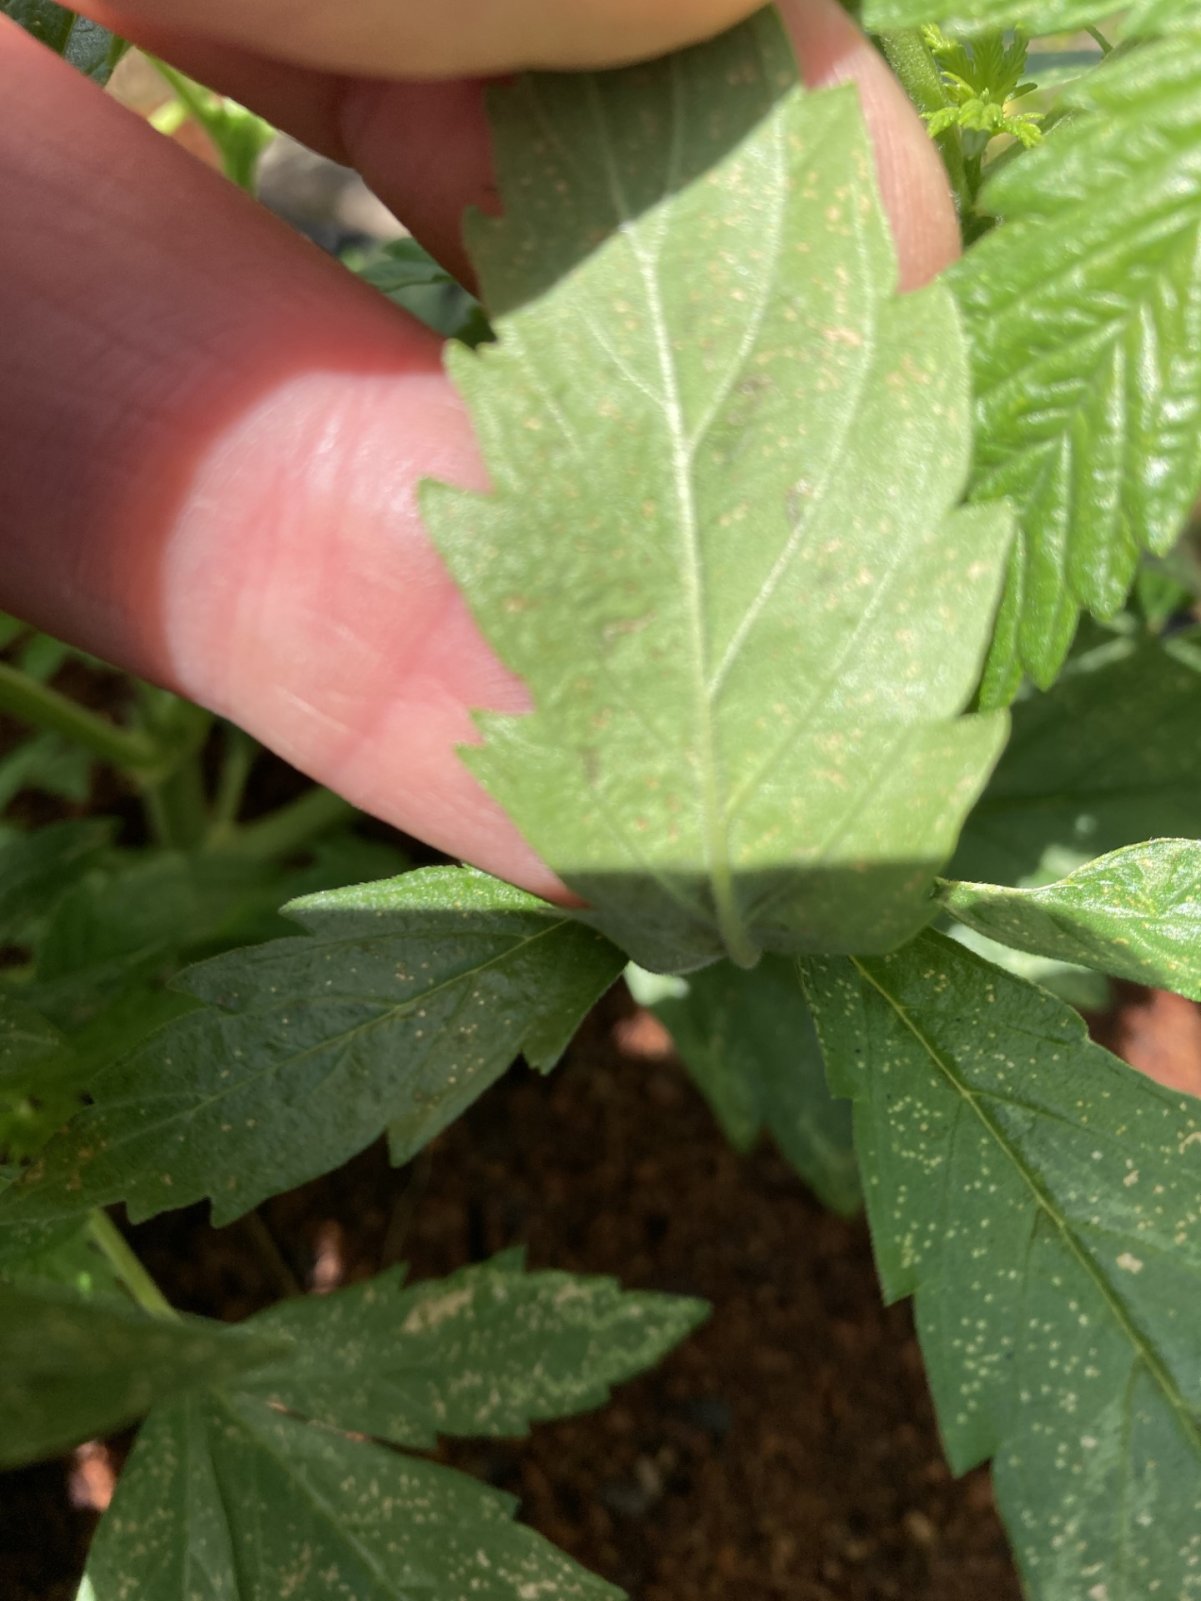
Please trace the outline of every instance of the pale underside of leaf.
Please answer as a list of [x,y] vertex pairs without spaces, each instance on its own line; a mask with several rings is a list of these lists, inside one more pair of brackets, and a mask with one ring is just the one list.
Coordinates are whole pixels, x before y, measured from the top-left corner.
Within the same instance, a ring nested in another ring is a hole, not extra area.
[[1090,967],[1124,978],[1201,1000],[1201,842],[1190,840],[1155,840],[1102,856],[1052,885],[1026,890],[950,881],[939,890],[942,904],[962,923],[995,940],[1040,956]]
[[[967,398],[960,336],[944,290],[892,301],[895,267],[854,95],[802,95],[776,20],[766,12],[724,40],[650,68],[572,83],[533,78],[496,103],[505,217],[476,227],[472,242],[501,343],[450,363],[487,454],[495,493],[488,498],[433,488],[423,502],[432,533],[498,653],[530,685],[536,710],[526,718],[482,718],[487,743],[466,758],[535,846],[590,905],[592,917],[645,967],[685,969],[726,953],[746,965],[763,949],[879,949],[901,942],[926,920],[928,883],[1001,746],[1003,724],[963,716],[991,627],[1009,526],[999,509],[950,516],[966,478]],[[547,256],[563,275],[547,293]]]
[[1159,1088],[1087,1041],[1080,1019],[1065,1006],[938,936],[927,935],[896,957],[801,965],[836,1089],[856,1099],[856,1130],[880,1272],[889,1299],[916,1293],[919,1330],[947,1447],[957,1470],[994,1454],[998,1499],[1035,1601],[1074,1601],[1092,1594],[1114,1601],[1201,1595],[1201,1337],[1193,1312],[1201,1285],[1201,1104]]
[[1099,617],[1113,616],[1127,599],[1141,551],[1166,552],[1178,537],[1201,480],[1201,128],[1194,113],[1201,90],[1201,35],[1189,35],[1134,51],[1089,75],[1071,90],[1079,113],[1056,128],[1039,149],[1014,162],[986,191],[985,201],[1005,220],[950,273],[971,341],[977,406],[976,458],[971,490],[973,500],[1010,499],[1021,529],[983,696],[985,705],[1009,699],[1023,669],[1045,687],[1065,660],[1082,607]]

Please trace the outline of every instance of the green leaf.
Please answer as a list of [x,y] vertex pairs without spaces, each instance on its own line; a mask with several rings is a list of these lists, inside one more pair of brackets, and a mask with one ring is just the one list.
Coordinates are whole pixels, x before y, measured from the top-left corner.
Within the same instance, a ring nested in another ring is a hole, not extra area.
[[1047,887],[1021,890],[986,884],[951,882],[940,886],[941,903],[961,922],[995,940],[1044,957],[1075,963],[1201,1000],[1201,841],[1155,840],[1106,855]]
[[145,1414],[153,1404],[202,1383],[226,1380],[278,1353],[278,1341],[197,1319],[168,1319],[151,1316],[134,1305],[113,1299],[85,1300],[51,1283],[0,1281],[0,1467],[53,1455],[87,1438],[115,1430]]
[[176,974],[186,955],[208,954],[237,935],[244,923],[276,905],[282,874],[270,864],[245,861],[208,852],[184,853],[112,853],[73,884],[61,899],[35,945],[36,980],[30,995],[61,1026],[71,1031],[89,1022],[127,987],[161,984]]
[[34,36],[98,83],[105,84],[127,47],[125,43],[97,24],[81,17],[50,0],[0,0],[0,12],[12,18]]
[[1141,551],[1166,552],[1175,543],[1201,482],[1201,126],[1195,112],[1201,93],[1201,31],[1114,56],[1068,91],[1077,113],[1061,122],[1038,149],[1011,163],[985,190],[984,205],[1005,219],[949,274],[970,334],[977,405],[976,457],[970,493],[974,501],[1008,497],[1018,511],[1020,528],[998,642],[985,681],[984,704],[1007,700],[1022,668],[1045,687],[1067,656],[1081,608],[1105,618],[1118,612],[1130,590]]
[[80,1063],[67,1039],[45,1017],[19,1001],[0,993],[0,1152],[7,1161],[23,1161],[41,1148],[79,1105],[83,1078]]
[[[1049,35],[1082,28],[1091,23],[1105,23],[1116,11],[1112,0],[953,0],[953,9],[948,13],[929,0],[865,0],[862,10],[863,24],[873,31],[913,27],[950,18],[947,27],[967,31],[986,25],[993,28],[1024,27],[1031,35]],[[1196,0],[1140,0],[1123,10],[1123,32],[1127,37],[1168,28],[1185,26],[1196,17]]]
[[143,1430],[95,1539],[78,1601],[108,1601],[125,1594],[146,1601],[276,1601],[414,1601],[616,1601],[621,1592],[586,1573],[527,1529],[511,1524],[515,1502],[448,1469],[321,1429],[236,1395],[215,1394],[186,1400],[157,1412]]
[[[253,1319],[249,1332],[283,1347],[279,1361],[218,1391],[163,1408],[145,1427],[94,1545],[80,1600],[105,1601],[127,1593],[149,1601],[233,1601],[237,1597],[364,1601],[464,1601],[602,1601],[619,1593],[574,1566],[529,1531],[512,1525],[513,1501],[446,1469],[370,1444],[361,1433],[424,1447],[442,1433],[523,1433],[533,1419],[574,1413],[605,1398],[608,1385],[646,1366],[687,1333],[705,1310],[694,1302],[620,1291],[610,1280],[525,1272],[512,1254],[438,1282],[405,1288],[401,1271],[328,1296],[291,1301]],[[331,1431],[330,1424],[360,1433],[354,1439]]]
[[5,809],[16,795],[27,790],[33,790],[81,804],[88,798],[94,761],[90,753],[55,733],[45,733],[22,741],[0,761],[0,810]]
[[830,1094],[812,1019],[798,984],[794,960],[766,956],[749,973],[722,962],[685,978],[662,980],[634,971],[628,977],[633,995],[654,1011],[671,1035],[682,1058],[735,1149],[748,1152],[764,1128],[771,1133],[786,1158],[825,1204],[846,1216],[858,1211],[862,1199],[852,1141],[850,1111]]
[[8,1090],[14,1088],[24,1092],[37,1075],[37,1071],[64,1050],[66,1042],[62,1034],[45,1018],[31,1008],[8,996],[0,994],[0,1089]]
[[83,1302],[104,1298],[128,1305],[127,1289],[117,1269],[100,1244],[92,1218],[85,1223],[63,1230],[39,1243],[32,1243],[27,1252],[3,1262],[3,1273],[8,1280],[22,1287],[49,1286],[71,1293]]
[[1154,837],[1201,837],[1201,675],[1187,647],[1145,643],[1102,648],[1083,660],[1046,695],[1037,695],[1014,707],[1012,741],[968,824],[948,876],[965,880],[1023,885],[1052,881],[1095,856]]
[[443,336],[474,347],[493,336],[482,306],[414,239],[408,237],[381,244],[363,256],[350,255],[342,258],[355,274],[387,297],[396,306]]
[[496,492],[483,497],[432,485],[422,503],[432,534],[498,655],[529,684],[536,709],[526,717],[482,716],[486,743],[464,757],[542,855],[588,903],[595,922],[646,967],[682,970],[726,954],[749,966],[761,950],[888,948],[915,932],[929,916],[929,887],[1005,738],[1003,721],[958,716],[974,689],[989,634],[1010,530],[1001,509],[954,513],[968,469],[968,398],[960,331],[945,289],[894,299],[895,252],[873,188],[872,158],[854,90],[803,94],[777,18],[767,10],[724,39],[656,64],[600,77],[533,77],[495,95],[492,117],[505,216],[476,220],[469,237],[500,343],[450,355],[450,369],[470,408]]
[[95,1083],[95,1101],[0,1200],[0,1226],[69,1216],[86,1207],[124,1199],[134,1221],[210,1196],[215,1224],[230,1222],[266,1198],[337,1166],[388,1128],[394,1152],[404,1160],[449,1123],[505,1070],[520,1051],[539,1069],[553,1066],[591,1005],[621,971],[621,953],[561,911],[472,870],[439,867],[294,903],[288,910],[311,934],[234,952],[190,970],[181,982],[206,1005],[157,1033]]
[[1201,1325],[1194,1314],[1201,1288],[1201,1103],[1159,1087],[1089,1042],[1075,1012],[937,935],[927,934],[901,953],[878,959],[804,962],[801,968],[836,1091],[855,1098],[856,1134],[879,1270],[888,1300],[915,1293],[918,1327],[946,1446],[957,1472],[993,1455],[997,1495],[1032,1601],[1134,1601],[1194,1594],[1201,1543]]
[[253,1375],[241,1388],[326,1424],[414,1447],[432,1447],[439,1436],[519,1436],[535,1421],[566,1416],[603,1404],[611,1386],[651,1366],[705,1317],[705,1303],[657,1294],[624,1292],[612,1279],[523,1272],[519,1255],[465,1269],[445,1280],[405,1287],[403,1268],[328,1296],[285,1302],[254,1319],[254,1329],[296,1342],[295,1351]]
[[16,942],[28,934],[33,926],[48,914],[55,903],[102,848],[109,832],[108,825],[91,822],[62,822],[32,832],[0,831],[0,944]]

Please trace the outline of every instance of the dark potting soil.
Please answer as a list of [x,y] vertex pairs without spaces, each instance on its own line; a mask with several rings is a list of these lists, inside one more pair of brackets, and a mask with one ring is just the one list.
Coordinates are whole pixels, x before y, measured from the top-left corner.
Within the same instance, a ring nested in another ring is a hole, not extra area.
[[[731,1152],[652,1021],[615,994],[596,1013],[563,1067],[547,1081],[518,1067],[405,1174],[390,1171],[380,1149],[264,1208],[261,1222],[212,1232],[197,1207],[131,1231],[149,1267],[179,1306],[194,1312],[236,1320],[277,1297],[291,1275],[308,1287],[365,1277],[390,1261],[408,1260],[416,1277],[441,1274],[515,1244],[527,1245],[531,1265],[615,1275],[628,1285],[703,1296],[715,1307],[710,1321],[654,1373],[621,1388],[603,1411],[537,1430],[527,1442],[455,1444],[443,1459],[520,1497],[527,1522],[641,1601],[1017,1601],[1020,1593],[983,1470],[953,1482],[943,1462],[908,1307],[881,1308],[865,1228],[825,1214],[769,1146],[742,1160]],[[0,1475],[0,1596],[5,1601],[69,1601],[96,1514],[69,1505],[65,1464]]]

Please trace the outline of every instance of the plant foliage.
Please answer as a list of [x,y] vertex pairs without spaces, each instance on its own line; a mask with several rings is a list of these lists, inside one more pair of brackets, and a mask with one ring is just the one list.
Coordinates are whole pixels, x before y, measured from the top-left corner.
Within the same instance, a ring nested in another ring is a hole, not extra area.
[[[868,0],[871,26],[925,30],[885,44],[940,139],[969,247],[947,283],[903,298],[855,94],[804,92],[774,12],[666,61],[605,74],[524,77],[491,98],[503,214],[469,225],[488,321],[410,241],[358,265],[380,290],[461,337],[449,361],[488,460],[490,494],[429,485],[422,505],[433,536],[497,655],[530,686],[528,716],[486,716],[466,760],[583,905],[556,908],[463,867],[403,871],[394,851],[358,839],[337,799],[314,791],[263,819],[243,821],[250,743],[168,696],[134,687],[126,727],[72,705],[49,683],[62,647],[0,623],[3,707],[41,729],[0,768],[0,798],[87,794],[95,758],[126,770],[157,843],[131,852],[96,821],[0,832],[0,1456],[16,1463],[150,1414],[95,1543],[80,1598],[597,1599],[615,1593],[514,1523],[509,1500],[416,1455],[449,1434],[508,1434],[597,1403],[696,1324],[700,1305],[525,1268],[516,1254],[424,1286],[396,1274],[268,1309],[238,1329],[173,1315],[102,1207],[123,1202],[134,1221],[205,1198],[221,1224],[385,1137],[404,1163],[522,1056],[547,1071],[627,961],[735,1146],[769,1132],[805,1180],[842,1211],[865,1197],[886,1296],[912,1295],[940,1421],[956,1469],[993,1457],[999,1500],[1032,1601],[1122,1601],[1201,1596],[1201,1353],[1197,1331],[1201,1102],[1157,1087],[1090,1043],[1075,1011],[926,926],[936,916],[1032,958],[1201,994],[1201,691],[1194,556],[1139,567],[1182,534],[1201,478],[1201,36],[1192,4],[1147,0],[1126,10],[1121,44],[1094,68],[1074,55],[1064,103],[1027,112],[1027,34],[1099,21],[1090,0],[962,0],[963,36],[921,0]],[[11,0],[3,9],[99,77],[119,47],[56,7]],[[225,103],[202,103],[227,169],[246,184],[265,130]]]
[[803,963],[804,982],[837,1093],[852,1096],[878,1268],[889,1300],[916,1293],[920,1336],[947,1450],[958,1472],[994,1455],[998,1498],[1033,1595],[1064,1600],[1094,1592],[1116,1601],[1157,1593],[1185,1597],[1194,1589],[1201,1508],[1201,1344],[1191,1312],[1201,1280],[1198,1238],[1201,1159],[1201,1103],[1159,1088],[1089,1042],[1075,1012],[936,935],[928,934],[894,957]]
[[126,49],[125,43],[97,24],[76,14],[51,0],[0,0],[0,13],[8,16],[99,84],[105,84]]
[[945,289],[894,299],[895,257],[871,180],[871,157],[854,94],[800,95],[777,20],[765,12],[730,39],[647,68],[576,82],[538,78],[495,97],[503,218],[477,223],[471,239],[500,343],[451,360],[489,461],[495,494],[427,493],[426,518],[496,650],[531,685],[532,716],[482,719],[487,742],[469,763],[614,939],[646,966],[680,970],[723,955],[750,966],[762,950],[888,948],[926,921],[928,886],[999,751],[1006,728],[996,717],[960,717],[977,679],[1010,531],[1004,511],[951,512],[965,484],[968,417],[961,340]]
[[1174,544],[1201,483],[1201,287],[1196,267],[1201,241],[1201,127],[1195,113],[1201,90],[1201,33],[1186,33],[1108,60],[1068,90],[1073,111],[1038,149],[999,172],[985,191],[985,204],[1005,220],[951,274],[971,340],[977,412],[973,498],[1009,497],[1018,509],[1021,531],[984,691],[988,702],[1009,700],[1023,670],[1046,687],[1067,655],[1082,606],[1099,617],[1113,616],[1126,600],[1142,550],[1164,552]]
[[534,1596],[596,1601],[619,1594],[512,1521],[513,1500],[432,1462],[386,1449],[365,1434],[400,1445],[428,1446],[436,1435],[523,1433],[533,1417],[565,1416],[597,1404],[608,1386],[656,1359],[688,1332],[705,1310],[695,1302],[654,1295],[622,1294],[610,1281],[525,1272],[509,1257],[441,1282],[404,1289],[401,1271],[328,1296],[284,1304],[223,1338],[263,1342],[276,1359],[240,1377],[221,1377],[152,1411],[92,1551],[79,1601],[101,1601],[124,1590],[151,1598],[343,1595],[356,1601],[402,1601],[416,1593],[440,1601],[478,1595],[488,1601],[528,1601]]

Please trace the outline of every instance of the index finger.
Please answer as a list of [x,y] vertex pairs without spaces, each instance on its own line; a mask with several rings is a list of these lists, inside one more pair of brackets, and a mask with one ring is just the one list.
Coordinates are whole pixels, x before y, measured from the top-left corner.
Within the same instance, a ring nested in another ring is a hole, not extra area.
[[756,9],[759,0],[452,0],[449,6],[428,5],[427,0],[358,0],[351,6],[332,0],[103,0],[85,0],[80,10],[120,32],[165,25],[296,63],[339,72],[403,77],[481,75],[530,68],[561,68],[612,65],[649,57],[715,34]]

